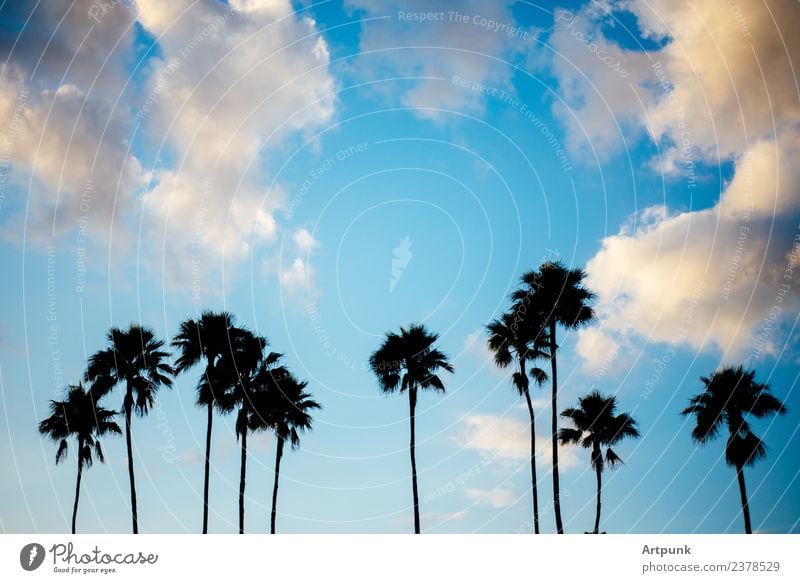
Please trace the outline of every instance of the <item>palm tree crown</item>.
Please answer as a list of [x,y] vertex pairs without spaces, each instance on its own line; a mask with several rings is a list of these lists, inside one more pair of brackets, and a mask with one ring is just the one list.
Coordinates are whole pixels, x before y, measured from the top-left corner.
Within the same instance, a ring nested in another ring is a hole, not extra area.
[[133,323],[126,331],[113,326],[107,333],[108,348],[99,351],[90,357],[85,375],[85,379],[93,383],[92,389],[98,397],[102,397],[120,383],[126,383],[128,392],[125,398],[124,407],[134,409],[139,415],[145,415],[153,404],[156,395],[160,387],[171,387],[174,370],[168,361],[170,352],[163,350],[164,342],[156,338],[152,330]]
[[406,328],[401,326],[400,333],[387,332],[386,337],[378,350],[370,356],[370,368],[377,377],[381,390],[386,393],[403,392],[409,389],[432,389],[443,392],[445,388],[437,373],[440,368],[452,373],[453,369],[445,354],[433,347],[439,335],[429,332],[423,325],[413,324]]

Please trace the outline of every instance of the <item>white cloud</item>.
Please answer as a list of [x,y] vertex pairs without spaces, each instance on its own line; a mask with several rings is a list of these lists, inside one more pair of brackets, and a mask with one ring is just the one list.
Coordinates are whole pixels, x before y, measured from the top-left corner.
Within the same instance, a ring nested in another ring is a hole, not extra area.
[[[199,301],[209,289],[217,293],[226,286],[218,278],[235,273],[238,263],[277,239],[280,229],[274,213],[285,203],[285,193],[269,174],[262,152],[281,150],[294,138],[311,134],[334,119],[336,83],[329,71],[330,55],[314,19],[295,12],[290,0],[179,0],[168,3],[148,0],[116,4],[92,15],[93,0],[78,0],[72,3],[44,3],[35,9],[3,6],[2,18],[32,19],[22,32],[6,28],[0,31],[0,48],[8,58],[0,73],[0,116],[15,123],[0,126],[0,139],[10,145],[11,179],[26,186],[32,176],[26,225],[30,238],[45,240],[75,229],[88,211],[87,236],[104,244],[112,231],[116,243],[131,243],[132,236],[139,236],[141,257],[151,273],[161,275],[172,291],[183,291]],[[137,22],[159,45],[128,79],[136,57]],[[148,171],[131,151],[134,134],[140,141],[135,149],[158,154]],[[18,240],[19,214],[4,225],[4,236]],[[295,240],[309,251],[313,244],[307,237]]]
[[[262,150],[283,148],[286,140],[299,133],[310,133],[332,120],[335,108],[335,83],[328,70],[330,52],[313,19],[295,14],[289,0],[219,2],[214,0],[163,2],[137,0],[138,20],[158,41],[163,57],[155,67],[141,115],[154,141],[162,142],[177,162],[171,169],[156,172],[155,185],[145,197],[150,221],[161,226],[164,245],[152,249],[156,263],[168,257],[174,281],[190,281],[186,266],[201,263],[205,280],[219,273],[224,262],[227,272],[240,260],[257,251],[260,243],[274,241],[279,228],[273,213],[284,204],[285,194],[280,186],[272,183],[263,166]],[[292,285],[310,277],[310,269],[301,259],[279,274],[282,283]],[[313,240],[301,235],[294,241],[309,250]]]
[[488,505],[494,508],[504,508],[512,505],[518,500],[518,495],[514,492],[508,489],[501,488],[497,488],[490,490],[484,490],[476,488],[470,488],[465,491],[468,498],[474,501]]
[[598,295],[599,329],[579,331],[579,351],[593,367],[604,361],[603,351],[593,352],[597,346],[625,344],[631,335],[697,349],[714,348],[729,360],[756,358],[777,352],[785,341],[779,323],[800,309],[800,287],[793,280],[797,262],[798,222],[800,215],[800,138],[786,136],[776,143],[767,141],[755,143],[738,162],[734,177],[715,207],[702,211],[686,212],[665,218],[633,233],[623,233],[603,239],[601,250],[587,263],[588,284]]
[[[625,1],[611,8],[594,2],[574,14],[558,10],[550,42],[557,53],[549,64],[559,83],[559,93],[567,103],[554,103],[554,113],[563,120],[567,131],[567,144],[573,152],[595,155],[602,159],[622,150],[627,140],[634,139],[644,130],[662,147],[662,157],[652,165],[667,174],[675,174],[698,158],[715,160],[742,153],[754,141],[774,136],[785,125],[800,122],[800,111],[793,65],[800,56],[800,40],[794,32],[800,25],[800,14],[794,1],[784,0],[767,5],[747,2],[721,7],[711,3],[686,3],[660,0],[647,3]],[[601,25],[614,24],[615,10],[632,11],[649,41],[655,40],[664,46],[654,51],[626,51],[604,37]],[[599,60],[599,52],[626,71],[624,76]]]
[[[500,461],[517,462],[530,459],[530,431],[528,423],[518,419],[506,416],[502,417],[486,414],[474,414],[464,418],[460,429],[454,438],[459,446],[485,454],[490,459],[499,459]],[[552,462],[552,442],[549,437],[536,435],[536,456],[538,462],[548,464]],[[559,446],[559,469],[566,470],[575,467],[579,463],[574,446]]]
[[312,268],[302,258],[296,258],[289,267],[281,270],[280,277],[280,282],[286,294],[291,294],[295,292],[308,291],[313,288],[313,279],[314,273]]
[[292,236],[292,239],[296,247],[298,252],[306,254],[310,253],[318,244],[318,242],[308,230],[304,228],[300,228],[295,230]]
[[101,27],[87,17],[90,0],[78,0],[72,3],[42,3],[34,8],[23,3],[0,8],[0,18],[27,22],[25,28],[5,27],[0,31],[0,49],[5,58],[0,73],[0,141],[4,146],[1,152],[11,166],[9,181],[24,187],[27,197],[27,216],[15,215],[4,226],[4,236],[19,241],[20,221],[25,218],[27,236],[37,242],[45,242],[77,227],[78,220],[83,217],[86,237],[107,244],[108,233],[115,227],[115,235],[124,236],[123,223],[117,220],[133,206],[133,193],[144,185],[147,176],[136,157],[130,152],[131,118],[129,110],[117,100],[128,95],[123,92],[126,76],[123,71],[133,40],[133,14],[127,5],[121,5],[109,14]]
[[[661,148],[661,156],[648,165],[665,176],[681,178],[683,188],[695,189],[699,162],[735,161],[735,175],[714,207],[678,213],[663,206],[646,207],[616,233],[603,239],[601,249],[587,264],[588,285],[598,293],[599,327],[579,331],[577,347],[587,369],[595,374],[623,370],[635,356],[633,347],[644,340],[718,351],[727,360],[755,358],[778,351],[782,345],[781,322],[800,305],[798,286],[782,289],[793,277],[787,270],[800,219],[800,168],[798,164],[800,108],[792,63],[800,60],[800,40],[793,32],[800,24],[796,3],[784,1],[768,5],[749,3],[720,7],[709,3],[689,4],[658,0],[652,3],[624,2],[614,8],[632,11],[645,35],[661,44],[657,50],[630,52],[616,47],[602,36],[601,24],[613,22],[602,6],[594,4],[576,14],[578,21],[571,29],[562,18],[550,40],[576,67],[557,57],[551,67],[572,110],[555,110],[565,121],[571,147],[595,146],[608,155],[620,151],[625,139],[646,131]],[[613,77],[581,39],[593,33],[593,41],[625,66],[630,74],[624,79]]]
[[[538,31],[518,27],[511,10],[512,1],[485,2],[478,0],[404,0],[347,0],[346,6],[366,12],[367,16],[378,19],[364,25],[360,46],[362,52],[357,67],[359,73],[372,79],[392,76],[417,77],[401,94],[401,104],[416,109],[417,116],[440,122],[447,118],[436,109],[446,109],[475,114],[483,110],[485,94],[479,90],[470,90],[453,83],[454,75],[468,82],[510,91],[512,69],[504,63],[523,64],[529,54],[535,50]],[[383,86],[374,86],[375,91],[391,91],[394,98],[398,87],[393,83]],[[439,13],[436,20],[416,20],[410,15]]]

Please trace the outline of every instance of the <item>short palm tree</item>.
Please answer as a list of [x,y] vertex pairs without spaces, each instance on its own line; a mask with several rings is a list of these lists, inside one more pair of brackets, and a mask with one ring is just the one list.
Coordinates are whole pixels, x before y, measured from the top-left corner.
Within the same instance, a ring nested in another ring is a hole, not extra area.
[[586,325],[594,319],[594,312],[590,304],[595,296],[583,283],[586,275],[582,269],[569,269],[560,262],[546,262],[537,270],[525,273],[521,279],[521,287],[511,295],[516,304],[514,310],[532,319],[532,326],[542,325],[540,332],[545,333],[549,344],[548,351],[550,356],[552,393],[551,398],[551,427],[554,511],[557,533],[564,534],[560,503],[560,488],[558,450],[558,413],[557,396],[558,388],[557,365],[557,330],[558,324],[570,330]]
[[288,441],[293,450],[300,446],[300,433],[311,429],[312,421],[311,411],[321,407],[306,390],[307,382],[301,382],[284,368],[280,368],[275,371],[263,369],[263,373],[268,375],[264,382],[267,389],[256,394],[253,410],[250,416],[249,426],[251,430],[274,430],[277,439],[270,527],[270,532],[275,535],[276,527],[277,500],[281,462],[286,442]]
[[80,384],[68,387],[65,401],[50,401],[51,416],[39,423],[39,432],[59,444],[56,456],[56,464],[66,457],[68,450],[68,439],[73,436],[77,443],[77,477],[71,527],[72,534],[76,534],[76,520],[79,501],[83,469],[91,467],[93,460],[93,452],[101,462],[105,462],[99,437],[109,434],[121,434],[120,428],[113,419],[117,413],[103,408],[98,405],[91,393]]
[[212,429],[214,408],[223,410],[222,404],[224,387],[215,382],[215,367],[219,360],[232,349],[230,336],[235,324],[235,318],[231,313],[204,311],[198,319],[188,319],[181,323],[179,331],[173,340],[172,345],[178,352],[178,358],[175,364],[176,375],[182,373],[202,362],[205,366],[203,375],[197,385],[197,405],[207,408],[207,426],[206,430],[202,531],[205,535],[208,531],[208,510]]
[[[547,356],[543,344],[544,336],[530,334],[532,327],[525,325],[522,316],[512,311],[493,321],[487,326],[488,336],[488,346],[494,357],[495,364],[501,368],[508,368],[513,362],[517,369],[512,376],[512,383],[520,395],[525,397],[529,414],[530,432],[530,457],[533,505],[533,519],[534,533],[539,534],[538,494],[535,455],[536,446],[535,423],[535,416],[529,388],[530,383],[526,363]],[[547,375],[542,369],[535,367],[530,371],[534,381],[539,387],[546,381]]]
[[439,335],[429,332],[423,325],[413,324],[407,328],[401,327],[400,333],[388,332],[381,346],[370,356],[370,368],[377,377],[380,388],[384,393],[407,392],[409,397],[410,423],[410,450],[415,533],[420,534],[419,502],[415,454],[415,412],[418,390],[430,389],[444,393],[445,387],[437,372],[441,369],[452,373],[454,369],[445,354],[433,346]]
[[692,430],[692,439],[702,446],[716,437],[724,424],[728,431],[725,455],[727,464],[736,469],[746,534],[752,534],[752,528],[743,467],[754,465],[757,461],[766,457],[766,447],[762,440],[753,433],[746,418],[749,414],[758,419],[785,414],[788,409],[771,393],[769,385],[755,381],[755,371],[738,366],[724,368],[715,372],[711,377],[700,377],[705,390],[690,399],[690,404],[682,411],[682,415],[694,415],[695,425]]
[[171,387],[174,371],[168,360],[170,355],[164,349],[164,342],[156,338],[152,330],[133,323],[127,330],[112,327],[107,334],[108,348],[99,351],[90,357],[85,375],[86,380],[92,382],[92,392],[97,400],[102,397],[119,385],[124,385],[125,391],[122,409],[125,419],[125,432],[127,449],[133,531],[134,535],[138,533],[138,518],[131,431],[131,417],[134,410],[141,416],[146,415],[153,404],[158,390],[162,387]]
[[[562,444],[578,444],[587,449],[591,449],[591,465],[595,469],[597,489],[596,498],[596,513],[593,534],[599,534],[601,508],[602,474],[606,464],[612,468],[622,463],[621,459],[611,448],[623,439],[639,437],[639,433],[634,420],[628,413],[616,414],[616,397],[602,395],[599,391],[595,390],[580,398],[578,407],[565,409],[561,415],[572,422],[573,427],[562,428],[559,433],[559,439]],[[605,447],[605,459],[602,451]]]
[[219,385],[229,387],[230,396],[225,399],[239,408],[235,425],[236,436],[241,445],[239,496],[239,533],[244,534],[245,499],[247,454],[247,441],[251,415],[259,394],[268,388],[267,380],[271,374],[280,375],[283,369],[277,365],[283,355],[274,352],[266,353],[267,339],[242,328],[234,328],[231,332],[231,352],[221,359],[215,372]]

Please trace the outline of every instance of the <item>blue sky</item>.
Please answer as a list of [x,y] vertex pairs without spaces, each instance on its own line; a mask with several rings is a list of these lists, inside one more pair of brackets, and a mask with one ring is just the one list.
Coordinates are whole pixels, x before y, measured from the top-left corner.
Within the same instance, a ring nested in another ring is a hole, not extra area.
[[[747,362],[789,408],[788,416],[755,424],[771,455],[746,473],[755,529],[786,534],[800,530],[797,313],[800,297],[792,279],[800,223],[798,97],[791,62],[800,58],[792,27],[800,18],[796,4],[778,4],[776,22],[756,9],[720,16],[673,3],[566,3],[553,10],[522,2],[333,1],[318,3],[200,1],[160,4],[138,0],[91,13],[92,2],[76,2],[66,16],[54,6],[2,8],[2,168],[0,261],[5,269],[0,327],[1,436],[0,532],[67,532],[74,490],[74,457],[55,467],[55,448],[35,432],[49,402],[79,377],[110,326],[142,322],[167,339],[202,308],[226,309],[268,338],[323,406],[299,450],[287,453],[282,466],[278,524],[279,532],[410,532],[412,527],[407,400],[380,394],[366,363],[385,331],[416,321],[437,332],[457,371],[446,377],[446,395],[423,394],[417,414],[417,458],[424,532],[530,532],[527,410],[485,349],[484,325],[501,314],[520,275],[550,258],[586,268],[597,299],[598,322],[586,331],[561,335],[559,405],[567,408],[594,386],[611,394],[639,421],[643,438],[619,446],[625,465],[605,477],[603,527],[610,532],[739,532],[741,519],[735,472],[724,465],[722,440],[697,449],[679,412],[705,376],[722,364]],[[194,405],[195,369],[162,392],[151,415],[133,421],[140,522],[143,533],[200,531],[205,413]],[[84,532],[127,532],[130,524],[124,439],[108,439],[106,465],[96,464],[84,477],[78,528]],[[235,532],[239,457],[230,417],[215,423],[209,530]],[[594,480],[585,451],[563,449],[562,504],[567,532],[589,530],[594,514]],[[270,435],[253,438],[248,467],[247,530],[267,531],[275,444]],[[547,445],[550,412],[546,387],[536,394],[541,529],[554,531]],[[398,275],[391,272],[398,253],[407,257]],[[114,392],[105,404],[116,409],[122,397]],[[444,15],[419,21],[420,10]]]

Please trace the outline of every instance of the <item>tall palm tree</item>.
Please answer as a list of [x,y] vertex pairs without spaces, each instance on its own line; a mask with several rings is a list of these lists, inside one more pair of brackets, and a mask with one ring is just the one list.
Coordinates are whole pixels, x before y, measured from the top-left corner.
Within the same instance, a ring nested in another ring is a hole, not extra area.
[[[494,357],[495,364],[501,368],[506,368],[515,362],[517,369],[512,376],[512,382],[520,396],[525,396],[530,420],[530,457],[533,505],[533,519],[534,533],[539,534],[538,494],[535,455],[536,446],[535,435],[535,417],[529,387],[530,383],[527,368],[527,362],[540,358],[547,357],[543,344],[544,339],[543,335],[530,335],[532,327],[526,326],[521,317],[512,311],[491,322],[487,327],[488,335],[488,346]],[[540,386],[546,381],[547,375],[542,369],[535,367],[530,371],[534,381]]]
[[247,441],[250,419],[258,394],[268,389],[267,380],[272,374],[281,375],[284,369],[277,365],[283,355],[273,352],[265,353],[268,343],[266,338],[255,334],[246,329],[236,327],[231,332],[231,351],[222,357],[215,372],[219,384],[230,388],[230,400],[239,408],[235,425],[236,436],[241,445],[239,496],[239,533],[244,534],[245,497],[247,453]]
[[171,388],[174,371],[168,360],[170,355],[164,349],[164,342],[156,338],[152,330],[133,323],[126,331],[113,326],[107,333],[108,347],[95,353],[89,359],[85,379],[93,383],[92,392],[98,400],[119,385],[124,385],[125,389],[122,410],[124,414],[130,488],[133,533],[138,534],[138,519],[131,432],[132,413],[134,409],[140,416],[146,415],[153,404],[158,390],[162,387]]
[[441,369],[452,373],[454,369],[445,354],[433,346],[439,335],[429,332],[423,325],[413,324],[407,328],[401,327],[400,333],[388,332],[381,346],[370,356],[370,366],[377,379],[383,393],[407,392],[409,397],[410,423],[410,456],[411,460],[415,534],[420,534],[419,502],[415,454],[415,412],[418,390],[430,389],[444,393],[445,387],[437,372]]
[[306,392],[307,382],[298,380],[284,368],[270,371],[262,368],[262,373],[267,375],[263,382],[267,389],[255,394],[253,411],[250,416],[250,430],[274,430],[277,439],[270,527],[270,533],[276,534],[276,516],[277,500],[281,462],[285,445],[288,440],[292,449],[298,448],[300,443],[300,433],[311,429],[312,421],[311,411],[322,407]]
[[744,476],[744,467],[754,465],[756,461],[766,457],[766,447],[762,440],[754,434],[745,418],[748,414],[759,420],[777,414],[784,415],[788,409],[771,393],[769,385],[755,381],[755,371],[738,366],[724,368],[715,372],[711,377],[700,377],[705,390],[690,399],[690,404],[682,411],[682,415],[694,415],[695,425],[692,430],[692,439],[702,446],[716,437],[724,424],[728,429],[728,437],[725,451],[726,463],[736,469],[746,533],[752,534],[751,520]]
[[586,275],[582,268],[569,269],[559,262],[546,262],[537,270],[526,273],[521,278],[521,287],[511,295],[516,304],[515,309],[533,320],[533,326],[541,324],[549,344],[552,392],[551,397],[551,426],[554,510],[557,533],[564,534],[561,514],[558,456],[558,415],[557,394],[558,388],[557,365],[557,330],[558,324],[570,330],[585,325],[594,320],[594,312],[590,304],[595,296],[583,283]]
[[230,335],[235,323],[235,318],[230,312],[218,312],[204,311],[197,320],[188,319],[181,323],[179,331],[172,342],[172,346],[178,350],[179,356],[175,365],[175,374],[181,374],[202,361],[205,365],[204,373],[197,385],[197,405],[207,408],[207,425],[205,447],[205,458],[203,500],[203,512],[202,531],[205,535],[208,531],[208,511],[211,445],[214,406],[221,410],[224,386],[215,382],[215,367],[218,361],[232,349]]
[[80,384],[68,386],[65,401],[50,401],[50,409],[51,415],[39,423],[39,433],[59,443],[56,458],[56,464],[66,457],[68,450],[68,438],[74,437],[77,443],[77,477],[71,527],[72,534],[76,534],[76,521],[83,469],[91,467],[93,460],[93,452],[101,462],[105,462],[99,438],[110,433],[120,435],[121,431],[114,419],[116,412],[105,409],[99,406],[91,394]]
[[[593,534],[599,534],[601,508],[602,474],[606,464],[612,469],[622,463],[621,459],[611,448],[623,439],[639,437],[639,432],[632,417],[628,413],[616,414],[617,405],[615,396],[604,396],[598,390],[594,390],[587,395],[580,398],[578,407],[565,409],[561,415],[572,422],[573,427],[562,428],[559,433],[559,439],[562,444],[579,444],[583,447],[591,450],[591,465],[595,469],[597,489],[596,498],[596,513]],[[606,449],[604,458],[602,449]]]

